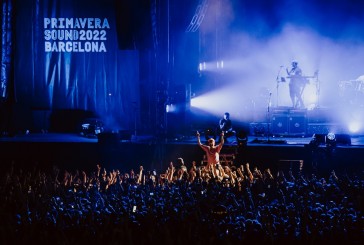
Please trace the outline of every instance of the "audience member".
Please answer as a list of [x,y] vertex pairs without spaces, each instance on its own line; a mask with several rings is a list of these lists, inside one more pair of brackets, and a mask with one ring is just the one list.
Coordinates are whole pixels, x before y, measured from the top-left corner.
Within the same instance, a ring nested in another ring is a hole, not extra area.
[[172,161],[165,172],[159,175],[154,171],[147,171],[140,165],[138,173],[123,171],[116,169],[108,170],[99,165],[91,172],[66,170],[62,172],[59,168],[55,167],[47,171],[36,167],[30,171],[18,169],[13,165],[5,172],[1,174],[0,193],[0,244],[19,244],[28,243],[51,244],[98,244],[103,243],[110,244],[124,242],[130,244],[145,244],[153,242],[160,244],[186,243],[201,244],[252,242],[259,244],[316,244],[326,242],[333,244],[360,244],[364,241],[363,228],[363,195],[364,182],[363,173],[338,173],[332,171],[329,178],[325,179],[314,174],[307,176],[303,175],[302,166],[296,175],[290,171],[285,178],[285,171],[278,171],[275,176],[270,169],[260,170],[258,166],[254,166],[251,172],[249,163],[238,166],[222,166],[218,163],[215,170],[207,166],[197,166],[194,161],[189,171],[181,157],[175,167]]

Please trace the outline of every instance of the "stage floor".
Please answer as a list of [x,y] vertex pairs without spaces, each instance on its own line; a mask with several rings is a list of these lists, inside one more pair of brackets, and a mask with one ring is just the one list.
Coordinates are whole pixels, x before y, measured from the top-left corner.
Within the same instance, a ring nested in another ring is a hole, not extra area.
[[[141,135],[133,136],[128,140],[121,140],[113,134],[104,136],[102,141],[98,137],[88,138],[75,133],[31,133],[16,135],[12,137],[0,137],[0,167],[7,166],[13,161],[19,162],[24,166],[31,166],[35,163],[44,165],[51,164],[73,169],[94,169],[97,163],[109,168],[126,170],[131,169],[138,169],[141,164],[147,169],[157,169],[157,171],[166,171],[170,161],[174,161],[181,156],[189,168],[192,161],[203,163],[204,152],[197,145],[196,136],[183,136],[167,139],[158,139],[150,135]],[[294,166],[298,160],[303,160],[310,168],[316,163],[326,171],[330,168],[355,168],[361,170],[364,165],[364,136],[351,136],[351,145],[338,144],[334,149],[328,149],[323,143],[314,149],[308,145],[313,137],[260,137],[249,135],[246,145],[240,146],[234,138],[229,138],[223,148],[221,155],[234,155],[236,164],[248,162],[252,165],[260,166],[262,169],[267,167],[274,169],[285,165]],[[204,136],[201,136],[202,144],[206,141]]]
[[[0,137],[0,142],[34,142],[73,143],[98,143],[99,141],[97,137],[85,137],[75,133],[31,133],[27,134],[20,134],[10,137]],[[249,135],[247,139],[247,145],[251,146],[268,144],[273,146],[278,145],[300,146],[309,144],[312,139],[312,136],[287,137],[281,136],[259,136]],[[132,135],[130,139],[126,140],[124,139],[120,139],[120,143],[128,143],[145,144],[154,143],[158,141],[153,135],[138,135],[136,136]],[[196,137],[192,136],[179,136],[179,137],[163,139],[163,142],[167,144],[197,144]],[[364,136],[360,135],[346,135],[350,138],[351,144],[349,145],[345,144],[346,147],[364,147]],[[231,137],[226,140],[224,145],[237,145],[236,137]],[[201,134],[201,140],[203,144],[206,138]],[[340,142],[338,142],[338,146],[341,146]]]

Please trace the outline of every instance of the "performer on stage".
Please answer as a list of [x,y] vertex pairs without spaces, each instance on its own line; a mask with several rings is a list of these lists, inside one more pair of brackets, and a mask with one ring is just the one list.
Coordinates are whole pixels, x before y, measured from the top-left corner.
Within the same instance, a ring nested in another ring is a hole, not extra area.
[[302,98],[302,94],[304,87],[306,83],[306,79],[302,76],[302,71],[300,67],[298,66],[298,62],[293,60],[291,64],[292,66],[290,70],[286,69],[288,75],[290,79],[289,87],[290,91],[290,97],[294,108],[304,108],[304,104]]
[[224,118],[221,118],[219,122],[219,127],[221,132],[222,131],[226,134],[232,134],[233,130],[232,124],[230,118],[230,114],[229,112],[225,112],[224,114]]
[[225,112],[223,118],[219,120],[219,131],[224,133],[225,137],[225,140],[228,137],[232,136],[236,133],[235,132],[232,127],[232,121],[230,120],[230,116],[229,112]]

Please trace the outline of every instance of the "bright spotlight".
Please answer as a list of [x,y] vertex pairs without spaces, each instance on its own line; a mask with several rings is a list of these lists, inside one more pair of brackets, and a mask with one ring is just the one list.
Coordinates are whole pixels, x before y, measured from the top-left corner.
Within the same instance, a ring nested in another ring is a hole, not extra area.
[[206,70],[206,62],[201,62],[203,63],[199,63],[199,71],[202,71]]
[[361,127],[361,126],[360,122],[350,122],[350,124],[348,126],[349,131],[352,133],[358,133],[360,131]]
[[198,97],[191,98],[191,102],[190,102],[192,107],[200,108],[205,109],[211,107],[211,98],[208,96],[196,96]]
[[326,135],[326,146],[329,147],[335,147],[336,145],[336,135],[334,133],[330,132]]
[[232,111],[241,109],[243,103],[238,102],[235,100],[226,99],[228,98],[232,98],[235,96],[241,96],[241,91],[235,90],[233,91],[229,86],[224,88],[220,88],[203,94],[197,95],[193,98],[191,98],[190,104],[192,108],[197,109],[216,115],[220,115],[227,110]]
[[177,108],[175,104],[167,104],[166,107],[166,113],[170,113],[178,111],[177,110]]
[[327,139],[333,141],[331,140],[335,140],[336,137],[334,133],[331,132],[327,134]]
[[212,72],[217,71],[224,68],[224,61],[222,60],[218,60],[220,61],[215,61],[203,62],[199,63],[198,68],[199,72],[205,72],[207,71]]

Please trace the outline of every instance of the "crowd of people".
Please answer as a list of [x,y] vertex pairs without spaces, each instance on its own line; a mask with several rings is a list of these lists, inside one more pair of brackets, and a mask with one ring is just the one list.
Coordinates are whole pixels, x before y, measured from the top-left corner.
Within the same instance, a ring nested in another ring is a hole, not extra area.
[[1,173],[0,200],[0,244],[7,244],[94,244],[148,244],[152,242],[160,244],[232,244],[238,242],[253,242],[257,244],[318,244],[324,242],[335,244],[360,244],[364,241],[363,230],[363,195],[364,180],[363,172],[347,173],[336,173],[333,169],[329,178],[323,178],[314,173],[308,175],[303,172],[304,166],[302,161],[297,172],[279,170],[273,174],[269,168],[261,169],[248,163],[216,164],[215,167],[194,162],[187,165],[181,157],[175,161],[171,161],[163,172],[145,169],[142,165],[136,170],[106,169],[100,164],[95,167],[94,171],[87,172],[75,169],[62,169],[56,166],[49,168],[34,167],[25,169],[14,163]]

